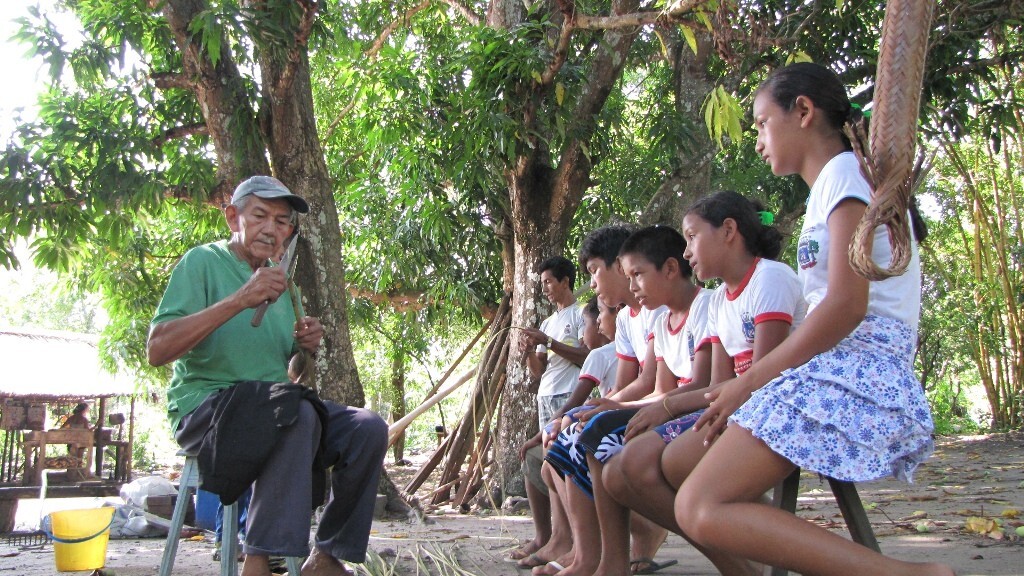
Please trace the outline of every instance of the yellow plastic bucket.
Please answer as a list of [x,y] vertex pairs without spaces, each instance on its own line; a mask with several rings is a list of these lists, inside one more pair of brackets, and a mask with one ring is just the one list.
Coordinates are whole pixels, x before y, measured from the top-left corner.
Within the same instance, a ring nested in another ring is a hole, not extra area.
[[60,572],[93,570],[101,568],[105,565],[109,531],[115,509],[111,506],[91,509],[69,510],[50,513],[51,534],[54,544],[56,569]]

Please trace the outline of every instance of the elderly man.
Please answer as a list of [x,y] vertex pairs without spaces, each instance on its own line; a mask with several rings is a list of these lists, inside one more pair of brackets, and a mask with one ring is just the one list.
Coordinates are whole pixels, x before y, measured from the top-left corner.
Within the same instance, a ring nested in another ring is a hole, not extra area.
[[[365,559],[378,479],[386,447],[386,425],[380,417],[367,410],[320,401],[312,391],[287,382],[289,357],[302,350],[315,354],[324,333],[318,318],[296,318],[288,295],[284,266],[267,265],[280,260],[297,224],[297,214],[308,212],[308,204],[273,177],[255,176],[239,184],[224,211],[231,238],[191,249],[176,266],[151,326],[147,347],[149,363],[157,367],[173,361],[173,374],[168,393],[168,413],[177,442],[188,452],[198,452],[203,483],[227,481],[242,489],[253,483],[244,549],[243,576],[268,576],[268,556],[304,556],[309,553],[310,517],[314,497],[315,466],[332,467],[332,497],[324,509],[311,554],[302,569],[302,576],[333,576],[351,574],[341,561],[361,562]],[[260,326],[251,325],[255,310],[269,302]],[[229,502],[234,499],[219,492]]]

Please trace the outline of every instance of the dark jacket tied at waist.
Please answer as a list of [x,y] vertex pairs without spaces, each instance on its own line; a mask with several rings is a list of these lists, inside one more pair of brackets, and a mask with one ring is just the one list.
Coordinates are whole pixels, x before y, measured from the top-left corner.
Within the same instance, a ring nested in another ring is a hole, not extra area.
[[[297,384],[254,381],[246,381],[219,392],[214,399],[214,413],[211,426],[204,436],[197,457],[201,480],[200,487],[219,496],[222,503],[226,505],[235,502],[260,474],[264,464],[271,455],[282,431],[296,422],[301,400],[308,400],[316,411],[323,430],[327,424],[327,410],[314,390]],[[312,508],[322,503],[326,479],[323,471],[337,460],[338,454],[329,453],[322,434],[313,464],[314,480]]]

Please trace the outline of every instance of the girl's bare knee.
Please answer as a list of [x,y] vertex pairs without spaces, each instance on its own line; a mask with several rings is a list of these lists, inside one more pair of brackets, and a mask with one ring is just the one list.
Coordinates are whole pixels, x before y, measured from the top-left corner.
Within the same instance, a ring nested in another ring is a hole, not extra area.
[[707,500],[694,490],[683,484],[676,496],[674,509],[676,521],[684,534],[699,544],[707,546],[706,538],[707,534],[707,522],[713,521],[712,514],[709,510]]
[[606,491],[614,498],[621,501],[622,498],[628,496],[628,485],[624,477],[624,472],[622,468],[622,452],[614,458],[607,463],[602,471],[602,480]]
[[623,479],[629,489],[636,494],[644,494],[648,488],[655,487],[665,482],[661,467],[661,456],[664,446],[660,438],[653,441],[646,436],[642,436],[634,441],[633,445],[628,445],[619,456],[621,460],[620,465]]

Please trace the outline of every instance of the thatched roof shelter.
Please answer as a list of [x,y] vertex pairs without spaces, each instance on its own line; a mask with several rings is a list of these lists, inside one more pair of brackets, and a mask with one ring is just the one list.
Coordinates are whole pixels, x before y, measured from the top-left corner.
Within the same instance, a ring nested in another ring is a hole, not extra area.
[[99,357],[98,337],[78,333],[19,328],[15,329],[0,329],[0,398],[13,397],[45,402],[82,400],[134,394],[134,383],[123,375],[111,374],[102,367]]
[[[47,426],[55,426],[46,418],[47,406],[66,407],[75,403],[98,400],[91,419],[95,451],[95,476],[102,477],[104,448],[111,447],[116,451],[112,480],[123,483],[131,474],[130,454],[134,438],[135,389],[132,380],[123,374],[110,374],[100,363],[97,337],[78,333],[31,329],[0,329],[0,436],[0,486],[0,490],[15,490],[10,484],[33,484],[42,469],[39,465],[46,457],[44,440],[34,449],[26,438],[31,434],[34,443]],[[107,415],[108,398],[131,396],[128,419],[123,414]],[[128,428],[126,441],[122,435],[125,422]],[[38,451],[34,463],[30,455],[32,450]],[[6,520],[0,516],[0,528]]]

